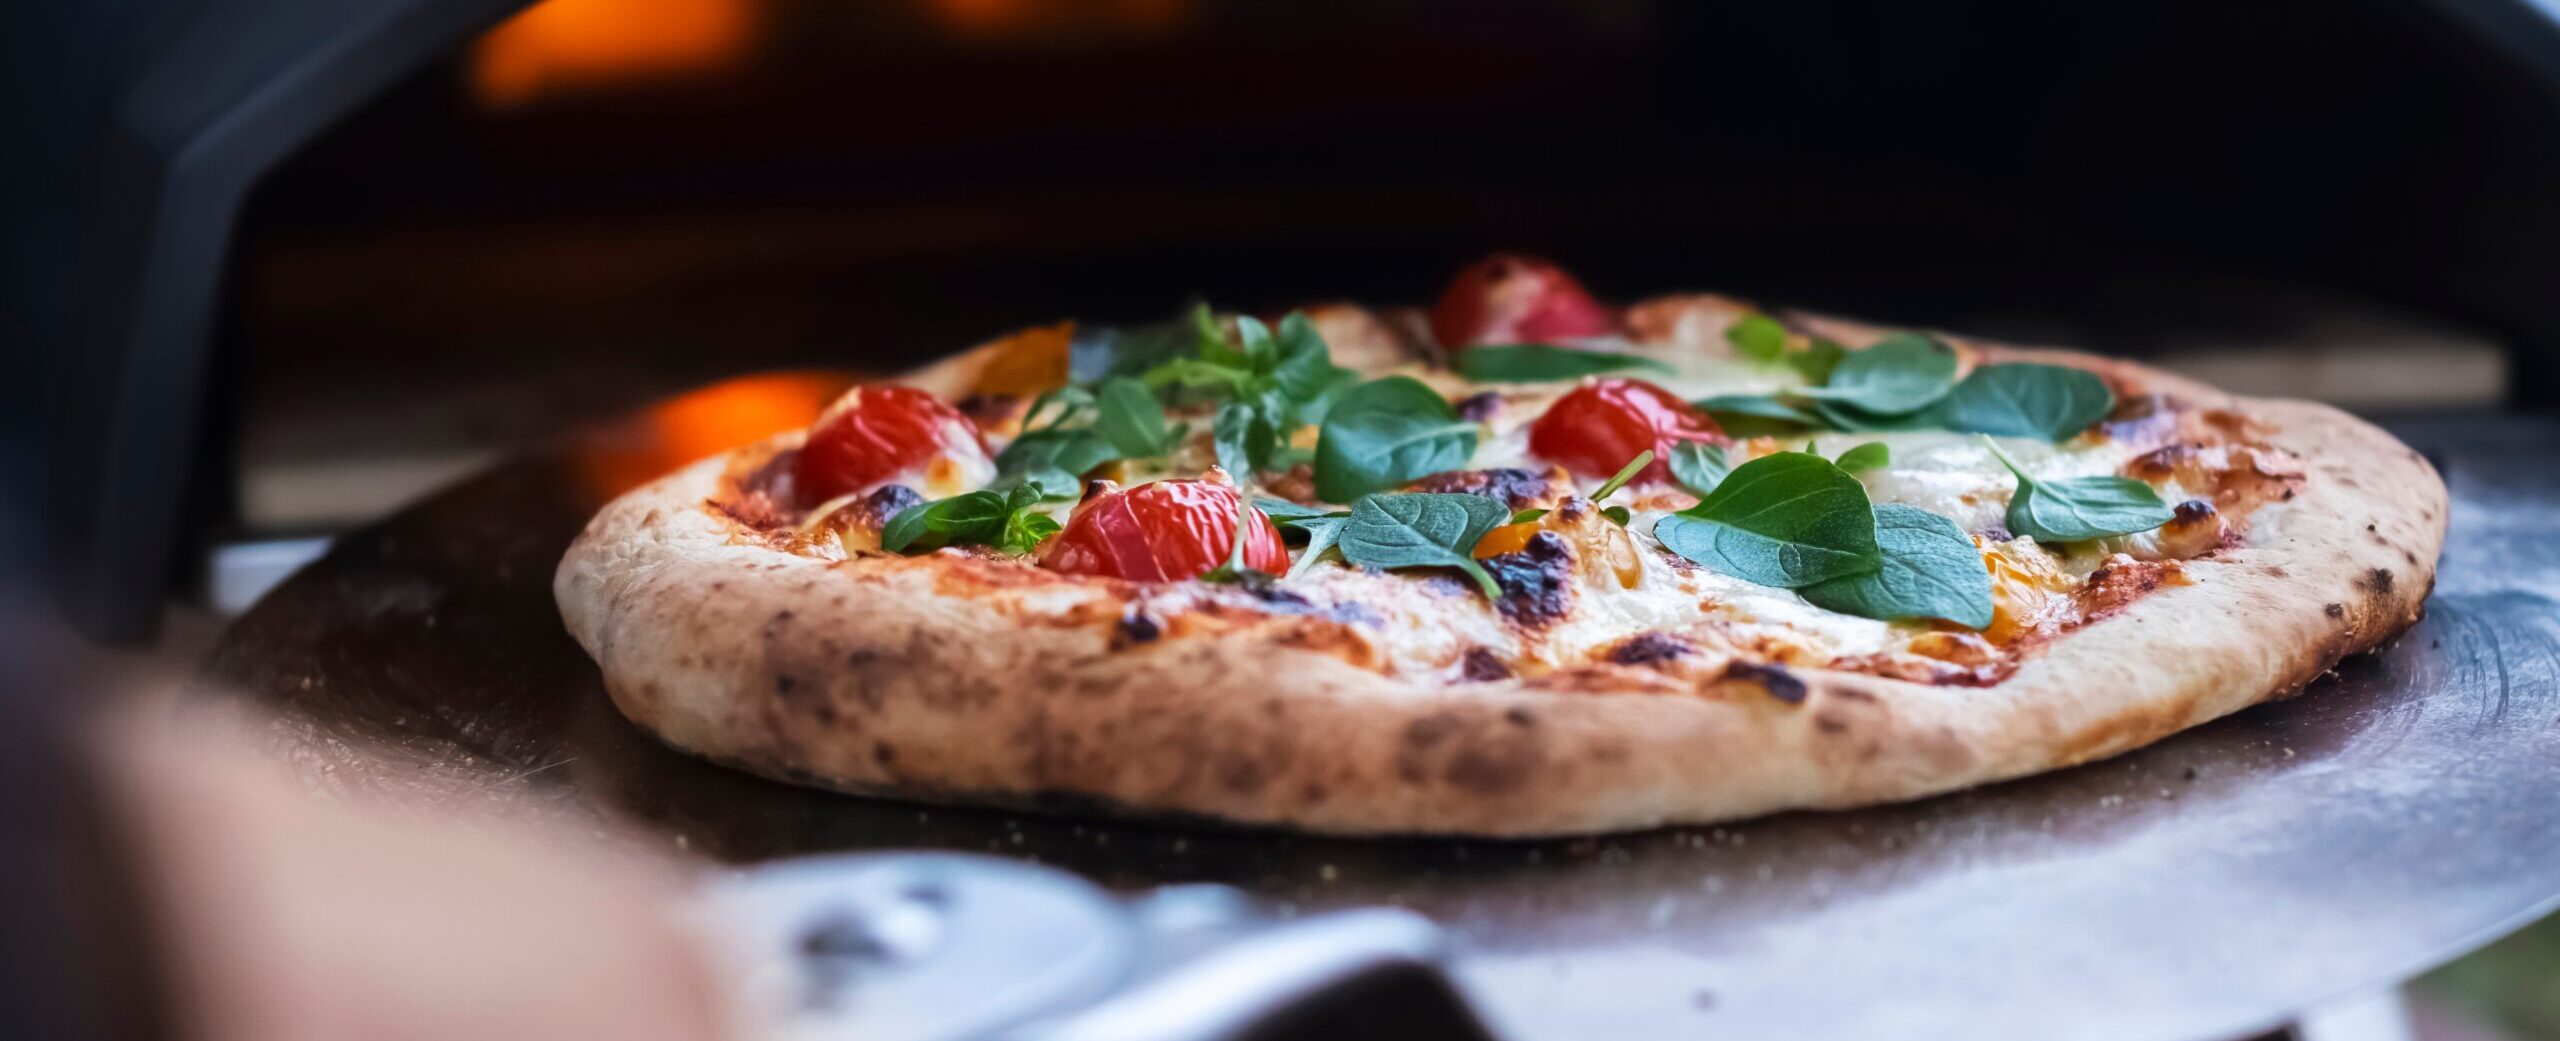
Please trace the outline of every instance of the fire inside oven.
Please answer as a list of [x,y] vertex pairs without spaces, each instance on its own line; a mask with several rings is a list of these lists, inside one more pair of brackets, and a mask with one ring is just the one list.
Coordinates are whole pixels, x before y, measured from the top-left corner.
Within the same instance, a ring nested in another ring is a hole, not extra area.
[[[1656,0],[1245,4],[1178,0],[545,0],[470,38],[286,158],[250,195],[231,256],[207,426],[217,480],[191,497],[186,529],[215,601],[237,603],[317,541],[540,438],[728,374],[809,366],[889,372],[1035,323],[1156,320],[1196,297],[1245,310],[1331,299],[1425,301],[1456,266],[1494,248],[1554,255],[1607,297],[1707,286],[1767,301],[2192,363],[2222,383],[2386,408],[2498,401],[2506,392],[2505,344],[2535,321],[2475,283],[2413,275],[2415,256],[2495,255],[2497,233],[2480,219],[2515,164],[2487,162],[2479,129],[2428,120],[2427,111],[2513,107],[2491,70],[2402,78],[2354,74],[2396,43],[2390,16],[2321,7],[2311,46],[2302,42],[2312,5],[2176,5],[2178,14],[2085,15],[1984,3],[1969,18],[1892,5],[1699,5]],[[806,416],[807,401],[742,400],[699,417],[704,450]],[[2396,206],[2341,223],[2338,212],[2387,189]]]

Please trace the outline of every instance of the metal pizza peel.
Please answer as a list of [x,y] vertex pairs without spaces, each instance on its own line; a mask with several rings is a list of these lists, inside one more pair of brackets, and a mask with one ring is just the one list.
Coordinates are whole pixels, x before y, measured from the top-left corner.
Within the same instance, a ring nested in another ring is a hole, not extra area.
[[672,753],[622,720],[605,698],[595,668],[561,630],[549,591],[553,564],[585,519],[618,491],[742,437],[779,400],[821,397],[843,377],[792,374],[725,383],[489,470],[340,541],[232,624],[202,667],[198,694],[274,708],[273,742],[290,758],[342,783],[390,787],[457,805],[529,803],[639,835],[683,856],[744,868],[799,856],[870,851],[957,852],[1065,873],[1066,883],[1132,903],[1165,886],[1224,885],[1266,931],[1364,909],[1401,909],[1380,950],[1441,968],[1496,1035],[1525,1038],[1620,1036],[2177,1039],[2238,1036],[2279,1026],[2324,1001],[2404,979],[2560,906],[2560,473],[2543,460],[2560,422],[2516,417],[2410,418],[2393,430],[2435,460],[2453,488],[2453,532],[2426,620],[2405,637],[2303,691],[2111,761],[1913,804],[1563,841],[1334,840],[1195,822],[998,811],[850,798],[766,782]]

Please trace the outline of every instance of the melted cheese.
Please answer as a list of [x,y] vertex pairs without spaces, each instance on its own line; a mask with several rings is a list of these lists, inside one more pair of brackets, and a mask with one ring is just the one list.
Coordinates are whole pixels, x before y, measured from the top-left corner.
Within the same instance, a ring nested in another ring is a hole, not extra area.
[[[1794,593],[1677,562],[1651,534],[1656,520],[1695,501],[1675,488],[1629,488],[1618,500],[1637,509],[1629,527],[1643,559],[1640,579],[1630,589],[1615,581],[1577,581],[1573,610],[1542,630],[1510,625],[1469,586],[1368,572],[1329,560],[1281,583],[1319,603],[1356,605],[1373,617],[1376,642],[1391,672],[1453,672],[1470,647],[1492,648],[1523,674],[1583,663],[1639,632],[1691,633],[1709,645],[1750,646],[1760,655],[1815,664],[1836,658],[1904,652],[1912,638],[1930,631],[1926,625],[1875,621],[1816,608]],[[1888,445],[1891,463],[1858,475],[1874,502],[1905,504],[1948,517],[1969,532],[1998,532],[2016,481],[1972,434],[1925,432],[1811,434],[1811,450],[1832,457],[1871,440]],[[1467,468],[1548,468],[1528,450],[1528,426],[1574,383],[1478,384],[1418,362],[1375,373],[1414,376],[1457,401],[1491,390],[1502,397]],[[1652,348],[1610,339],[1583,346],[1642,353],[1675,365],[1674,373],[1632,372],[1686,398],[1775,392],[1803,384],[1793,370],[1686,349]],[[2058,446],[2031,439],[2001,439],[2002,449],[2039,479],[2117,473],[2131,453],[2104,438],[2085,437]],[[1198,475],[1214,462],[1205,410],[1185,411],[1172,418],[1191,423],[1192,439],[1170,458],[1124,469],[1122,484]],[[2058,561],[2059,570],[2077,578],[2113,552],[2140,548],[2136,536],[2084,545]],[[1753,450],[1739,444],[1729,452],[1736,463]],[[1063,521],[1072,505],[1061,503],[1048,508]],[[2020,540],[2007,551],[2031,552],[2032,540]],[[1786,450],[1807,447],[1790,438]],[[2162,492],[2178,502],[2176,487]]]

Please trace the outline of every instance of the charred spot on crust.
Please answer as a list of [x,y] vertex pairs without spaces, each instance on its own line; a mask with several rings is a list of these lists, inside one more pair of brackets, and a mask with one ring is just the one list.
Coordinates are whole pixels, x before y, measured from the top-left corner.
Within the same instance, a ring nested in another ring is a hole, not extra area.
[[1512,670],[1489,648],[1479,646],[1469,648],[1462,657],[1461,672],[1463,679],[1472,682],[1487,682],[1508,679],[1513,675]]
[[1647,632],[1624,641],[1609,652],[1609,660],[1616,664],[1630,666],[1649,665],[1673,659],[1690,653],[1691,648],[1685,641],[1661,632]]
[[2173,511],[2174,516],[2173,523],[2185,525],[2207,520],[2216,515],[2217,510],[2211,503],[2200,499],[2190,499],[2177,505]]
[[1503,403],[1503,398],[1498,392],[1484,391],[1467,397],[1455,403],[1455,410],[1458,416],[1472,422],[1486,422],[1498,413]]
[[1137,605],[1132,604],[1117,622],[1114,644],[1122,646],[1152,642],[1160,638],[1162,631],[1158,623]]
[[1503,594],[1495,605],[1507,618],[1528,625],[1546,625],[1564,616],[1571,603],[1574,563],[1571,549],[1562,536],[1552,531],[1539,531],[1520,551],[1494,556],[1481,562]]
[[2344,603],[2331,602],[2324,605],[2324,613],[2332,619],[2343,618],[2346,612]]
[[1789,704],[1802,704],[1807,696],[1807,688],[1803,681],[1782,665],[1761,663],[1738,659],[1727,665],[1721,677],[1725,680],[1739,680],[1756,682],[1771,696]]
[[1377,627],[1384,624],[1384,618],[1367,605],[1356,602],[1337,602],[1325,607],[1324,616],[1340,623]]
[[1408,485],[1409,491],[1470,494],[1502,501],[1515,510],[1538,505],[1552,497],[1554,489],[1550,473],[1522,468],[1497,468],[1493,469],[1451,471],[1427,476]]
[[1314,603],[1302,594],[1277,586],[1275,577],[1246,570],[1237,585],[1271,609],[1290,614],[1303,614],[1315,610]]
[[2376,594],[2387,594],[2394,588],[2394,574],[2387,569],[2377,568],[2371,570],[2364,578],[2361,584],[2370,591]]

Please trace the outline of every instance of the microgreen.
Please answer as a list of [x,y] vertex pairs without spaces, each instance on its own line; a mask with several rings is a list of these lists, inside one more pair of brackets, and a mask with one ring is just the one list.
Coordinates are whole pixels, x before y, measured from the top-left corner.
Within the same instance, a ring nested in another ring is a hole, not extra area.
[[1590,500],[1596,503],[1606,499],[1621,489],[1653,462],[1656,457],[1654,452],[1649,449],[1638,454],[1590,495]]
[[1875,570],[1881,562],[1873,514],[1863,486],[1828,460],[1806,453],[1780,452],[1738,466],[1699,504],[1658,521],[1653,534],[1667,548],[1692,561],[1758,584],[1790,589]]
[[1671,365],[1651,357],[1610,351],[1588,350],[1532,343],[1476,346],[1457,353],[1451,364],[1456,374],[1480,382],[1547,382],[1578,379],[1587,375],[1639,369],[1665,373],[1674,371]]
[[1984,445],[2016,477],[2018,485],[2005,514],[2009,531],[2045,542],[2072,542],[2152,530],[2172,520],[2174,512],[2150,485],[2134,478],[2118,476],[2094,476],[2049,480],[2033,479],[1988,436],[1982,438]]
[[1116,377],[1104,382],[1096,395],[1097,415],[1095,429],[1125,457],[1140,458],[1162,455],[1172,447],[1163,407],[1145,384],[1134,378]]
[[1351,502],[1367,494],[1389,489],[1427,475],[1462,467],[1476,450],[1478,426],[1460,419],[1448,401],[1438,392],[1412,377],[1392,376],[1357,385],[1339,395],[1322,425],[1313,466],[1318,497],[1331,502]]

